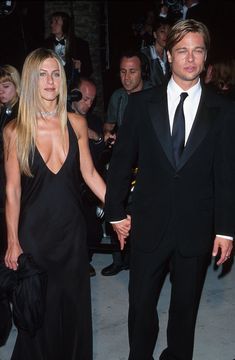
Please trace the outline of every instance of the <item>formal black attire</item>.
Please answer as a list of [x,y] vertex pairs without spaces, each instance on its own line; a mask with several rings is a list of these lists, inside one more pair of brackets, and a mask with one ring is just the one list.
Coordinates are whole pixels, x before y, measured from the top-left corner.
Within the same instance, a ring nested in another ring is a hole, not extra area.
[[[98,217],[96,212],[97,210],[97,206],[101,205],[100,201],[86,184],[83,181],[82,186],[82,196],[84,207],[84,211],[85,217],[87,224],[87,239],[89,251],[89,259],[91,262],[94,249],[99,245],[102,240],[103,236],[103,228],[102,224],[103,220]],[[105,150],[105,144],[103,136],[103,124],[101,118],[94,114],[88,112],[86,117],[88,126],[88,128],[96,132],[100,137],[97,141],[89,138],[89,146],[93,162],[98,173],[105,179],[105,166],[106,164],[104,156]]]
[[[69,88],[72,83],[76,83],[80,76],[86,77],[90,77],[93,71],[93,67],[90,52],[89,43],[85,40],[79,37],[74,37],[66,41],[65,56],[65,63],[64,67],[67,79],[68,86]],[[47,38],[43,44],[43,46],[50,49],[55,50],[56,41],[55,37],[52,35]],[[79,72],[76,68],[75,70],[72,59],[79,60],[81,61],[81,69]]]
[[4,345],[9,335],[12,325],[12,317],[17,328],[28,332],[32,336],[34,336],[36,332],[42,325],[44,319],[45,309],[45,300],[47,284],[47,275],[45,271],[39,268],[30,254],[22,253],[18,259],[18,269],[15,271],[6,267],[4,260],[0,260],[0,316],[1,320],[0,331],[0,346]]
[[156,307],[164,277],[170,265],[172,287],[167,334],[167,347],[161,355],[161,360],[179,359],[192,360],[195,322],[202,288],[215,234],[234,236],[234,152],[233,145],[235,111],[233,103],[206,89],[202,90],[199,106],[187,142],[177,167],[175,163],[168,113],[166,88],[154,88],[130,96],[124,120],[115,145],[108,174],[105,213],[108,221],[117,221],[126,217],[125,208],[123,204],[129,189],[132,165],[138,158],[138,171],[132,201],[131,255],[129,293],[129,335],[130,349],[129,360],[151,360],[159,329]]
[[31,254],[38,265],[47,272],[48,278],[45,317],[42,328],[38,330],[34,337],[29,336],[26,332],[19,330],[11,360],[62,360],[66,359],[75,360],[92,360],[92,340],[91,317],[89,267],[86,239],[86,226],[80,199],[80,185],[79,152],[76,136],[68,120],[69,142],[69,149],[67,157],[59,171],[55,173],[48,168],[37,148],[32,159],[32,169],[33,177],[22,176],[22,194],[19,224],[19,241],[24,252]]

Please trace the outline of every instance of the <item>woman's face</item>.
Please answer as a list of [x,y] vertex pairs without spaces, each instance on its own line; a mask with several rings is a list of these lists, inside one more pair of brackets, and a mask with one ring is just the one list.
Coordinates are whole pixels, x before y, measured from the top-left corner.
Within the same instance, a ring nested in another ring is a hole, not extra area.
[[39,81],[39,91],[40,97],[44,100],[48,101],[52,101],[56,99],[59,93],[60,86],[61,82],[61,77],[59,65],[55,58],[46,58],[48,59],[44,60],[40,66]]
[[5,104],[3,105],[10,103],[13,99],[17,97],[16,87],[15,86],[12,82],[8,81],[7,81],[0,83],[0,103]]

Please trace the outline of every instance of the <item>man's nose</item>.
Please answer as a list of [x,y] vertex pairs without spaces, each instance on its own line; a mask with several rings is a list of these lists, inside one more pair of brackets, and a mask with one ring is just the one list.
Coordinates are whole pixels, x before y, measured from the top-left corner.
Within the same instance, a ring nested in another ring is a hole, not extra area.
[[189,60],[191,62],[192,60],[193,62],[195,57],[193,51],[189,51],[187,55],[188,62]]

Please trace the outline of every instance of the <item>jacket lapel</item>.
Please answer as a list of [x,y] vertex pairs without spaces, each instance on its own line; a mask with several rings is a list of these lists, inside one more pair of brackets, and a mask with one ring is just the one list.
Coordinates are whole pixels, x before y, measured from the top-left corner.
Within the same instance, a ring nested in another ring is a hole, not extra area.
[[[210,128],[213,121],[218,114],[218,110],[217,106],[213,105],[207,105],[208,101],[207,100],[209,96],[204,88],[203,90],[201,98],[196,116],[183,153],[180,160],[177,170],[180,170],[190,158],[199,146],[204,139]],[[149,113],[155,132],[164,152],[172,166],[175,167],[175,163],[173,155],[172,141],[170,131],[169,119],[167,101],[167,95],[163,88],[160,88],[152,101],[148,102],[148,107]]]
[[166,91],[161,91],[162,96],[156,95],[156,99],[148,103],[148,108],[150,117],[155,131],[158,139],[163,149],[163,150],[173,167],[175,167],[174,162],[171,137],[168,112]]
[[204,139],[208,132],[211,126],[212,122],[218,114],[218,109],[214,106],[207,106],[206,101],[205,90],[202,94],[197,113],[188,139],[184,150],[181,157],[178,165],[177,170],[180,170],[194,153]]

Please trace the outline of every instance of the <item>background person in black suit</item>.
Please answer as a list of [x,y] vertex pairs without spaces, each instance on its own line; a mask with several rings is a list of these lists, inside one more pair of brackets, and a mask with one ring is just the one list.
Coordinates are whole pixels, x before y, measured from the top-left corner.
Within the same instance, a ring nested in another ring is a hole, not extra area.
[[50,18],[51,34],[45,41],[43,45],[45,47],[53,50],[61,57],[64,67],[66,73],[68,88],[70,89],[71,84],[77,80],[81,76],[89,77],[92,74],[93,70],[90,54],[89,45],[87,41],[79,37],[76,37],[74,33],[73,23],[72,19],[67,13],[58,11],[53,13]]
[[[104,178],[105,176],[105,162],[103,161],[103,157],[105,150],[105,145],[103,133],[103,120],[93,112],[97,91],[95,82],[91,78],[81,77],[78,81],[71,85],[71,92],[68,97],[70,101],[69,106],[70,111],[72,111],[85,117],[87,121],[88,129],[89,146],[93,162],[98,173]],[[97,207],[101,207],[101,202],[89,188],[83,179],[81,184],[81,188],[84,214],[87,225],[87,241],[89,253],[89,257],[90,267],[89,265],[90,276],[95,276],[96,272],[91,263],[93,254],[93,248],[97,246],[102,241],[103,235],[102,219],[98,218],[97,213]]]
[[[138,171],[133,196],[131,214],[131,251],[129,297],[129,337],[130,349],[129,360],[151,360],[159,329],[156,307],[166,271],[170,268],[172,286],[167,333],[167,347],[160,356],[160,360],[171,360],[175,359],[192,360],[195,326],[201,293],[207,268],[211,255],[218,256],[217,265],[223,264],[229,257],[233,246],[235,193],[234,184],[234,122],[235,110],[233,102],[202,87],[199,78],[204,66],[210,41],[208,30],[203,24],[194,20],[181,20],[172,27],[167,40],[168,59],[171,64],[172,76],[166,88],[155,88],[131,95],[128,102],[125,118],[115,145],[108,175],[105,211],[107,220],[113,223],[123,249],[125,238],[120,234],[119,227],[129,223],[123,203],[128,191],[132,165],[138,158]],[[182,93],[186,92],[187,96],[184,101]],[[176,111],[180,103],[181,109]]]

